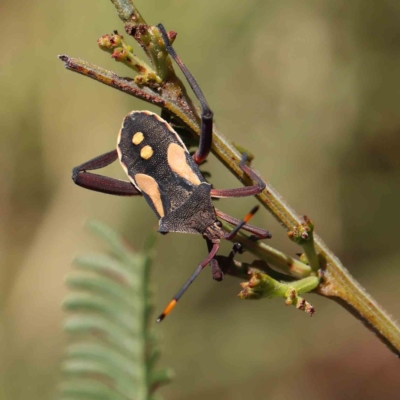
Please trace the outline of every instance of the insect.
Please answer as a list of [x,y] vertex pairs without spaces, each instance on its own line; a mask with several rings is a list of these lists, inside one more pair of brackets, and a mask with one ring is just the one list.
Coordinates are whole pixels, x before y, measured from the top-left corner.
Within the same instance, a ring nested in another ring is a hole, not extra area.
[[[265,188],[265,184],[260,178],[246,163],[247,155],[243,155],[240,166],[245,173],[254,181],[256,185],[232,189],[214,189],[206,182],[199,169],[198,165],[205,160],[211,149],[212,141],[213,115],[202,92],[194,78],[170,44],[167,34],[163,26],[159,23],[158,27],[163,37],[167,51],[181,69],[201,105],[201,130],[199,147],[192,157],[181,139],[171,126],[159,116],[149,111],[133,111],[124,118],[118,137],[116,149],[97,157],[74,168],[72,176],[74,183],[87,189],[109,194],[123,196],[143,196],[159,219],[159,233],[176,232],[201,234],[206,241],[209,254],[197,267],[191,276],[169,303],[157,320],[159,323],[172,310],[180,298],[206,265],[211,264],[213,279],[222,280],[223,272],[215,257],[219,248],[221,239],[231,240],[241,228],[248,231],[260,239],[272,237],[268,231],[246,224],[259,207],[253,208],[242,221],[224,213],[213,206],[210,199],[252,196],[259,193]],[[130,181],[124,181],[89,172],[105,167],[118,159]],[[236,227],[231,232],[226,233],[217,217]],[[241,248],[235,244],[228,258],[228,263]]]

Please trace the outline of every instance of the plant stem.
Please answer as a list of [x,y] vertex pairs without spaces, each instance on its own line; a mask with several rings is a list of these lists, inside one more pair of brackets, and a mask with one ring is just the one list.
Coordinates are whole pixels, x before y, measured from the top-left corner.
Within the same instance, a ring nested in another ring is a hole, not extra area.
[[350,274],[340,262],[325,246],[323,249],[329,251],[329,261],[323,272],[323,279],[317,290],[318,294],[325,296],[330,298],[342,306],[365,325],[370,330],[396,355],[400,358],[400,329],[398,325]]
[[288,237],[294,242],[301,246],[303,249],[305,257],[305,261],[311,268],[317,274],[321,267],[319,258],[315,248],[313,230],[314,232],[314,223],[306,216],[304,216],[304,222],[299,225],[294,227],[294,229],[288,232]]
[[[314,233],[314,244],[320,260],[324,260],[322,281],[317,290],[319,294],[334,300],[343,306],[359,319],[387,345],[396,355],[400,357],[400,328],[388,315],[352,277],[348,271],[318,236]],[[77,59],[61,56],[67,68],[71,70],[90,77],[98,81],[165,109],[177,117],[196,135],[200,135],[200,121],[198,112],[187,95],[185,88],[175,75],[170,70],[161,91],[156,91],[144,86],[139,86],[129,80],[121,78],[111,72]],[[302,224],[302,220],[270,184],[266,182],[266,187],[263,192],[256,196],[259,202],[289,231]],[[216,157],[241,181],[247,185],[252,183],[239,166],[241,155],[234,145],[223,136],[218,130],[214,128],[212,150]],[[309,267],[287,256],[283,256],[268,246],[259,242],[246,243],[248,250],[264,260],[278,265],[295,276],[303,277]],[[137,26],[146,24],[131,0],[111,0],[125,25],[125,30],[131,35],[135,30]],[[152,59],[152,55],[145,49],[147,55]],[[141,35],[146,38],[146,31]],[[135,35],[136,41],[140,39]]]
[[146,24],[145,20],[142,17],[138,10],[133,4],[132,0],[111,0],[117,11],[119,17],[125,24],[129,23],[133,25]]
[[[310,276],[312,270],[309,266],[281,252],[262,242],[258,241],[256,242],[252,240],[246,235],[240,232],[235,236],[234,241],[242,244],[244,248],[264,261],[273,265],[280,269],[282,272],[299,279]],[[228,233],[231,229],[229,224],[222,222],[224,228]]]
[[162,37],[157,27],[152,26],[148,26],[131,0],[111,0],[115,7],[120,18],[124,22],[125,31],[134,38],[141,46],[143,50],[149,58],[156,70],[157,75],[164,81],[169,78],[175,76],[170,58],[169,58],[162,40]]

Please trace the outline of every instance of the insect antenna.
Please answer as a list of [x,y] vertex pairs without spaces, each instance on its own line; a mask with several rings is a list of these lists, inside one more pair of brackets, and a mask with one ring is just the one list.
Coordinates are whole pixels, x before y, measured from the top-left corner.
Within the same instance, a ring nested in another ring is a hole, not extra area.
[[162,24],[158,24],[157,26],[161,33],[162,34],[166,49],[169,54],[175,61],[180,68],[182,72],[185,76],[188,82],[199,101],[202,107],[207,113],[211,113],[207,102],[204,95],[195,79],[184,63],[182,61],[173,48],[170,44],[168,36],[166,30]]
[[213,113],[210,108],[201,89],[193,76],[186,66],[179,57],[172,46],[170,44],[166,30],[162,24],[158,24],[157,26],[161,33],[166,47],[166,49],[169,54],[177,64],[186,78],[189,84],[200,103],[202,109],[201,120],[201,127],[199,147],[194,156],[196,163],[199,163],[206,159],[211,149],[212,139]]
[[160,322],[168,315],[191,284],[197,277],[205,266],[213,259],[217,252],[219,248],[219,243],[215,243],[207,257],[198,265],[194,272],[191,276],[177,293],[165,308],[158,318],[156,322]]
[[228,240],[232,240],[236,235],[241,228],[252,218],[257,211],[258,211],[259,207],[257,204],[255,207],[253,207],[249,213],[245,215],[245,216],[232,231],[227,234],[224,238],[224,239]]

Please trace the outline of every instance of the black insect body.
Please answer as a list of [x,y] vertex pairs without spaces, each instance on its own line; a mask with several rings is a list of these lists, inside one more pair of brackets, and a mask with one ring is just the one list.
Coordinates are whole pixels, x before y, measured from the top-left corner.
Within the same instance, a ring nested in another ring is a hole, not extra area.
[[148,111],[134,111],[125,118],[118,140],[117,149],[121,164],[134,186],[142,193],[148,203],[159,218],[159,232],[164,233],[170,232],[197,233],[202,234],[210,224],[210,220],[214,222],[216,218],[210,195],[211,185],[205,181],[196,164],[180,138],[168,123],[155,114]]
[[[201,91],[193,77],[178,57],[169,43],[167,35],[162,25],[158,25],[168,52],[177,63],[186,77],[202,107],[200,145],[192,158],[179,136],[166,121],[157,115],[148,111],[133,111],[125,117],[119,135],[116,149],[74,168],[72,177],[76,184],[85,188],[109,194],[124,196],[136,196],[142,194],[159,219],[159,233],[176,232],[202,234],[207,243],[209,254],[197,267],[193,274],[171,301],[158,319],[159,322],[169,313],[186,290],[206,265],[211,264],[214,279],[222,280],[223,274],[215,257],[217,253],[221,239],[231,240],[240,229],[246,230],[261,238],[271,237],[268,231],[245,224],[256,211],[256,207],[241,221],[215,209],[211,201],[212,198],[221,198],[250,196],[260,193],[266,185],[251,168],[245,164],[247,155],[243,156],[240,166],[243,170],[256,184],[252,186],[231,189],[217,190],[207,183],[199,170],[198,166],[210,152],[212,140],[212,121],[213,115]],[[130,181],[129,182],[87,172],[105,167],[113,162],[118,158]],[[228,234],[223,230],[217,217],[237,227]],[[231,261],[239,247],[235,245],[226,262]]]

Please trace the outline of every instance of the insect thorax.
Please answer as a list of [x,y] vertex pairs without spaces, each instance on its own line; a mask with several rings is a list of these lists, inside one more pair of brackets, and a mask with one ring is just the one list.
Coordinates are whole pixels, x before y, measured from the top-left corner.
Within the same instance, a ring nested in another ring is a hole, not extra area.
[[211,189],[211,185],[207,183],[201,183],[192,194],[182,205],[167,215],[161,218],[159,224],[159,232],[163,233],[170,232],[178,232],[198,234],[203,234],[209,226],[216,222],[216,218],[215,211],[211,201],[210,193]]

